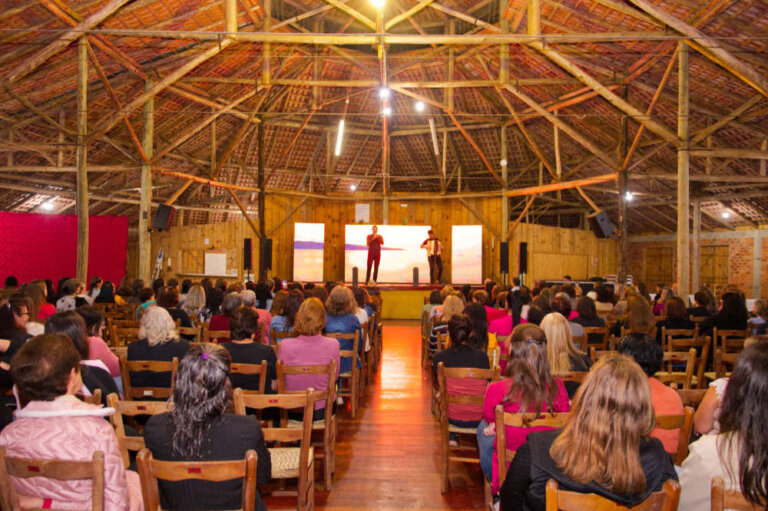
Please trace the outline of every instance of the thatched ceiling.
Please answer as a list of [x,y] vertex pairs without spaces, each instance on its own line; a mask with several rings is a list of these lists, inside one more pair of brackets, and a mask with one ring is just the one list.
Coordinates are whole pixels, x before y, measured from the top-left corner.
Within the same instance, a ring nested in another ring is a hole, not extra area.
[[[0,209],[39,212],[46,203],[56,212],[73,212],[76,182],[78,34],[88,33],[88,158],[92,214],[137,214],[142,157],[137,147],[143,132],[142,95],[149,77],[154,88],[154,200],[161,203],[178,194],[177,206],[189,208],[188,222],[219,221],[238,211],[228,190],[195,182],[178,193],[192,175],[243,187],[237,192],[250,207],[255,199],[259,146],[257,123],[263,123],[266,191],[350,195],[353,184],[362,198],[390,193],[485,193],[501,191],[502,128],[506,137],[509,189],[552,182],[559,158],[562,181],[602,175],[621,169],[620,148],[632,147],[641,124],[627,114],[652,110],[628,162],[629,188],[635,195],[630,216],[630,232],[675,230],[678,97],[678,40],[688,41],[690,70],[691,196],[701,199],[705,229],[768,224],[768,146],[768,4],[763,0],[540,0],[540,39],[526,36],[537,24],[528,15],[529,0],[387,0],[378,29],[376,9],[366,0],[253,0],[236,0],[238,33],[251,35],[231,43],[225,33],[225,0],[0,0],[0,159]],[[531,215],[537,222],[577,226],[594,201],[616,218],[617,182],[585,187],[586,199],[574,190],[537,196]],[[382,102],[377,93],[384,75],[392,88],[392,115],[386,119],[391,158],[388,177],[382,171]],[[340,157],[332,155],[339,122],[344,117],[346,129]],[[503,58],[501,35],[508,44],[508,81],[499,82]],[[515,218],[525,205],[523,198],[512,198],[509,213]],[[271,42],[265,45],[265,8],[270,10]],[[434,153],[429,120],[435,123],[438,154]],[[733,158],[735,149],[748,150],[749,158]],[[417,99],[427,103],[424,113],[414,110]],[[116,101],[130,113],[123,123]],[[264,86],[264,68],[270,69],[270,86]],[[707,147],[716,152],[713,158],[704,157]]]

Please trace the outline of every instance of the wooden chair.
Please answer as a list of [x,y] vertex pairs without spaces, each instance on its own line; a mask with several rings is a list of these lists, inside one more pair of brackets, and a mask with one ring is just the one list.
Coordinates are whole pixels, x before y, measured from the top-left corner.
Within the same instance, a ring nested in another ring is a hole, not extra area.
[[421,339],[422,343],[421,350],[421,364],[423,368],[427,368],[428,364],[429,352],[428,348],[431,322],[429,317],[430,311],[424,310],[421,317]]
[[583,350],[581,351],[586,351],[587,341],[588,337],[586,334],[582,336],[572,336],[572,341],[577,348]]
[[596,494],[585,494],[569,491],[559,490],[557,482],[550,479],[546,486],[546,511],[593,511],[597,510],[626,511],[677,511],[681,488],[676,480],[667,480],[664,484],[661,491],[652,493],[646,500],[636,506],[630,507],[623,506]]
[[[309,511],[314,509],[314,450],[311,444],[312,418],[315,399],[313,389],[307,389],[304,393],[263,395],[255,394],[246,394],[240,389],[236,389],[233,393],[235,412],[243,416],[248,408],[263,410],[267,408],[277,408],[288,410],[303,408],[303,428],[289,428],[285,423],[278,427],[271,427],[262,423],[262,431],[266,443],[278,443],[282,446],[269,448],[272,465],[271,479],[298,479],[297,507],[299,511]],[[282,447],[283,443],[294,443],[299,442],[299,447]]]
[[102,404],[102,389],[98,388],[97,387],[91,396],[83,396],[82,400],[86,403],[98,406]]
[[[582,344],[582,351],[587,351],[593,347],[596,347],[601,350],[607,350],[608,348],[610,337],[610,329],[606,326],[602,327],[584,327],[584,332],[587,339],[586,344]],[[602,341],[598,343],[592,341],[589,339],[595,338],[598,334],[602,335]]]
[[[714,379],[724,377],[730,375],[730,373],[726,371],[726,366],[730,366],[732,368],[735,364],[740,353],[724,353],[723,350],[718,348],[715,352],[714,359]],[[709,373],[704,373],[707,378]]]
[[708,389],[675,389],[680,397],[684,407],[690,407],[696,410],[703,399]]
[[713,349],[717,349],[719,347],[724,353],[735,352],[740,352],[743,348],[745,339],[751,335],[751,332],[749,328],[744,330],[730,330],[713,328],[713,334],[714,344]]
[[693,322],[697,324],[698,324],[704,321],[709,318],[706,316],[690,316],[689,319]]
[[590,350],[590,357],[594,363],[598,362],[600,360],[614,356],[618,356],[621,354],[617,351],[607,350],[598,350],[593,347]]
[[201,329],[198,327],[185,327],[177,326],[176,330],[179,334],[184,336],[193,337],[193,339],[189,342],[200,342],[201,338]]
[[126,468],[130,465],[130,456],[129,452],[137,452],[145,447],[143,436],[127,436],[125,430],[124,416],[131,417],[135,417],[141,415],[155,415],[167,412],[171,410],[173,405],[171,401],[121,401],[116,393],[112,393],[107,396],[108,406],[115,409],[115,413],[110,416],[110,421],[115,430],[119,448]]
[[[329,333],[325,336],[341,340],[353,340],[353,350],[340,350],[340,358],[352,358],[351,369],[348,371],[340,373],[339,378],[341,380],[339,390],[337,395],[343,397],[348,397],[350,401],[350,410],[351,418],[355,418],[357,413],[358,403],[359,368],[358,367],[359,354],[358,350],[359,346],[359,335],[355,332],[351,333]],[[344,382],[346,382],[346,386],[343,386]]]
[[695,386],[698,388],[704,388],[704,374],[709,354],[710,344],[710,337],[698,337],[685,339],[669,337],[667,340],[666,352],[672,352],[676,351],[686,353],[692,348],[697,349],[698,356],[696,358],[691,386]]
[[[120,358],[121,375],[123,386],[123,393],[126,400],[131,400],[143,398],[155,398],[166,399],[171,397],[178,365],[178,358],[174,357],[171,362],[163,361],[129,361],[125,358]],[[136,387],[131,385],[130,372],[143,372],[167,373],[171,372],[171,385],[168,387]]]
[[278,345],[283,339],[292,338],[296,337],[298,335],[293,331],[277,331],[273,329],[270,329],[269,340],[270,345]]
[[120,327],[113,324],[110,328],[110,342],[112,347],[126,346],[131,342],[138,340],[139,334],[139,327]]
[[693,427],[693,420],[694,410],[690,407],[685,407],[683,415],[656,415],[656,428],[667,430],[680,429],[679,436],[678,449],[676,455],[672,458],[675,464],[680,466],[687,456],[689,444]]
[[258,376],[259,382],[259,390],[252,390],[242,389],[247,393],[253,393],[264,394],[266,390],[267,364],[266,360],[262,360],[261,364],[231,363],[230,368],[230,374],[237,374],[253,376]]
[[255,450],[248,450],[244,459],[228,461],[198,461],[174,462],[154,460],[151,452],[147,448],[142,448],[137,457],[137,466],[140,477],[145,511],[160,511],[160,501],[158,480],[176,482],[193,479],[206,481],[219,482],[243,478],[241,511],[254,511],[255,505],[257,478],[257,455]]
[[80,480],[92,480],[91,505],[91,511],[104,511],[104,455],[102,451],[94,451],[91,461],[74,461],[54,459],[30,458],[19,458],[7,456],[5,447],[0,447],[0,501],[3,510],[22,511],[26,508],[21,508],[16,490],[12,482],[11,477],[26,479],[31,478],[44,478],[67,481]]
[[662,327],[662,349],[667,352],[668,338],[680,338],[684,339],[686,338],[690,339],[699,337],[698,325],[695,329],[667,329],[666,327]]
[[574,382],[581,384],[586,378],[589,373],[587,370],[582,372],[572,372],[561,375],[556,376],[560,378],[565,382],[569,381]]
[[[474,405],[476,409],[476,420],[482,420],[482,408],[486,389],[489,382],[498,380],[499,372],[498,368],[488,370],[472,368],[446,368],[441,361],[438,365],[439,399],[440,406],[441,480],[441,492],[448,492],[450,462],[479,463],[479,454],[476,447],[464,446],[450,447],[450,434],[470,435],[474,441],[477,429],[472,427],[466,428],[450,424],[451,409],[457,405]],[[468,456],[470,449],[472,456]]]
[[223,339],[229,340],[231,334],[229,330],[209,330],[207,326],[202,327],[202,341],[205,342],[217,343],[222,342],[227,342],[220,339]]
[[714,477],[711,482],[711,511],[724,511],[728,509],[739,511],[757,511],[765,509],[764,505],[755,504],[747,500],[743,493],[735,490],[726,490],[724,484],[722,477]]
[[540,427],[561,428],[566,425],[570,417],[570,413],[548,413],[542,414],[536,417],[534,414],[510,413],[504,411],[502,405],[497,405],[495,409],[495,417],[497,440],[496,439],[497,449],[496,447],[500,483],[505,480],[509,464],[513,459],[516,451],[513,451],[506,448],[506,427]]
[[[664,384],[676,383],[684,389],[690,389],[696,360],[696,349],[690,348],[687,354],[683,352],[674,351],[670,351],[663,353],[662,368],[666,367],[666,371],[659,371],[653,376]],[[685,364],[685,371],[671,371],[673,365],[680,365]]]
[[[313,432],[322,432],[322,440],[313,442],[315,460],[323,459],[324,477],[324,484],[326,491],[330,491],[332,487],[332,477],[335,470],[335,452],[337,428],[336,414],[332,412],[336,397],[336,360],[326,365],[285,365],[282,360],[277,362],[278,393],[283,394],[292,393],[286,390],[286,376],[297,375],[323,374],[327,375],[327,391],[314,393],[315,399],[325,399],[325,415],[322,420],[314,421],[312,425]],[[300,427],[302,423],[288,420],[288,427]]]

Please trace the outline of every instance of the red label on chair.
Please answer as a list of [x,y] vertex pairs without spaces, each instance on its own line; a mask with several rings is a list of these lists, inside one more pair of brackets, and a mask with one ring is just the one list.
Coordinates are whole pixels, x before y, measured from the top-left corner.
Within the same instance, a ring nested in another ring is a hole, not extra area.
[[145,363],[143,364],[142,365],[143,368],[148,368],[149,366],[149,364]]
[[302,368],[301,370],[304,372],[308,372],[311,370],[308,368]]
[[28,466],[27,469],[30,472],[40,472],[40,468],[37,466]]
[[140,405],[138,407],[137,405],[137,410],[145,410],[147,409],[146,406]]
[[188,473],[194,473],[198,474],[202,473],[202,469],[198,467],[190,467],[192,468],[188,468]]
[[276,399],[271,399],[267,401],[270,403],[277,403],[280,401]]

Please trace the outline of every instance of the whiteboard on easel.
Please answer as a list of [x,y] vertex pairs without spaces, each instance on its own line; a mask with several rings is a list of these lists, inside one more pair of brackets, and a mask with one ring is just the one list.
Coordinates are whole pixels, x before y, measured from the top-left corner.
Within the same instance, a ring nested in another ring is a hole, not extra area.
[[226,263],[227,255],[225,251],[209,251],[205,253],[205,261],[204,272],[206,275],[217,276],[222,276],[226,274]]

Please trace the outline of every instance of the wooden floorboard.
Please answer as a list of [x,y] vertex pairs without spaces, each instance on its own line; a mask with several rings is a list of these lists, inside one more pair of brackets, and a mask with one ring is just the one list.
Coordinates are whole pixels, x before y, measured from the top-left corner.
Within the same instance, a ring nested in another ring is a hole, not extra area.
[[[420,367],[420,333],[418,321],[390,321],[385,324],[382,360],[380,368],[368,390],[364,406],[358,412],[356,419],[352,420],[347,409],[341,411],[337,447],[337,469],[331,493],[316,488],[316,508],[330,511],[367,510],[460,510],[481,509],[483,501],[482,476],[478,465],[451,464],[451,491],[445,494],[440,492],[439,459],[439,428],[430,411],[431,383]],[[295,509],[295,500],[280,498],[266,498],[267,509]],[[322,480],[319,471],[316,480]]]

